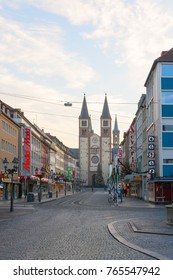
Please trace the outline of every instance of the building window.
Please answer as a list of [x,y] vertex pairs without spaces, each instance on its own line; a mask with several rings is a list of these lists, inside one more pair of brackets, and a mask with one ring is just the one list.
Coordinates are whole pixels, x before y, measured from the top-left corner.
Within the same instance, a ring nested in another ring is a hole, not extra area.
[[173,176],[173,165],[163,165],[163,177]]
[[161,78],[161,89],[164,90],[173,90],[173,78]]
[[82,136],[86,136],[86,129],[82,129]]
[[173,105],[162,105],[162,117],[173,117]]
[[173,91],[163,91],[162,94],[162,104],[173,104]]
[[108,136],[108,129],[103,129],[103,132],[104,136]]
[[98,152],[98,146],[92,146],[91,149],[90,153],[91,151],[91,154],[97,154]]
[[83,128],[84,127],[87,127],[87,120],[82,120],[81,124]]
[[162,147],[173,147],[173,132],[163,132],[162,135]]
[[173,65],[167,64],[163,64],[162,67],[162,76],[165,77],[173,77]]
[[91,159],[91,160],[93,164],[97,164],[99,161],[99,160],[98,156],[93,156]]
[[108,120],[103,120],[103,125],[104,127],[108,127]]
[[162,128],[163,131],[173,131],[173,125],[163,125]]
[[173,163],[173,159],[163,159],[163,163],[164,163],[168,164]]

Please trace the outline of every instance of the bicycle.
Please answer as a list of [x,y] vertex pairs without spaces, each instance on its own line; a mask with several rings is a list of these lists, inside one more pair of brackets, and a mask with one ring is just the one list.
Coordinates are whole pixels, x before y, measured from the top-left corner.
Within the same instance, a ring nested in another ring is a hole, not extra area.
[[115,204],[116,203],[116,199],[115,199],[113,194],[111,192],[108,197],[108,200],[109,204]]
[[118,198],[113,195],[115,194],[109,193],[108,200],[108,201],[110,205],[113,204],[115,205],[113,206],[118,206],[117,199]]

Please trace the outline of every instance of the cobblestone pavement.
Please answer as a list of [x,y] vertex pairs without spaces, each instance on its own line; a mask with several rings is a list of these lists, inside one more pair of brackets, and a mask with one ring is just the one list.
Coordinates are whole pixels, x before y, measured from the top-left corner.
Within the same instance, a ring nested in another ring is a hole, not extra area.
[[165,259],[173,259],[173,226],[167,224],[166,210],[165,206],[155,205],[136,199],[126,198],[117,206],[108,203],[108,197],[107,192],[101,191],[97,191],[93,192],[87,191],[56,199],[45,200],[46,203],[25,203],[21,200],[14,203],[14,212],[10,213],[7,205],[0,202],[0,234],[1,238],[0,253],[0,259],[64,259],[83,260],[87,259],[92,260],[142,260]]

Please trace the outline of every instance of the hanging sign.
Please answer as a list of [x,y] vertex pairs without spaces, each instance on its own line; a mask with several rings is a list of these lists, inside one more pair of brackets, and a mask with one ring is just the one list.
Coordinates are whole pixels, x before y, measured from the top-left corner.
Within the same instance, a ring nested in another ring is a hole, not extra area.
[[30,174],[31,157],[31,150],[30,152],[31,145],[31,141],[30,143],[31,137],[31,131],[30,127],[25,127],[24,130],[24,142],[23,151],[24,157],[23,168],[26,172]]

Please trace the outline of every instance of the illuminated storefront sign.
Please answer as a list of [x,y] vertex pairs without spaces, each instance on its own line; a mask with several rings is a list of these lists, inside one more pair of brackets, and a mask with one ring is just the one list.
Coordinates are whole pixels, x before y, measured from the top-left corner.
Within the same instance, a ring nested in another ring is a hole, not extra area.
[[130,157],[129,162],[130,160],[130,165],[131,169],[135,169],[136,168],[135,157],[136,156],[135,153],[135,126],[133,125],[131,125],[129,132],[129,137],[130,153]]
[[154,175],[155,173],[155,150],[154,152],[155,146],[155,137],[151,135],[149,135],[148,138],[148,159],[149,157],[148,164],[148,172],[150,175]]
[[23,148],[24,158],[23,167],[26,172],[30,173],[30,168],[31,158],[31,154],[30,150],[31,146],[30,139],[31,141],[31,129],[29,127],[25,127],[24,130],[24,144]]

